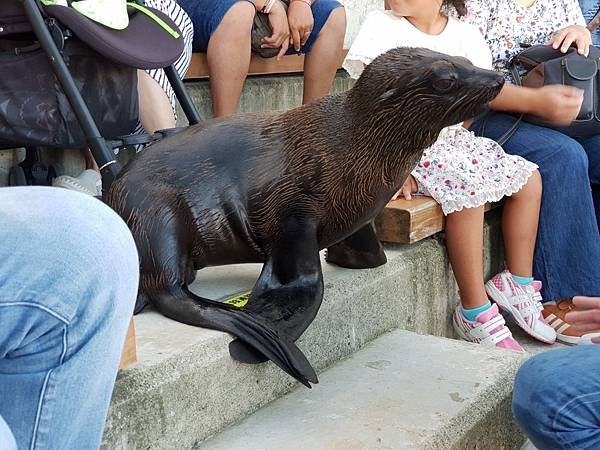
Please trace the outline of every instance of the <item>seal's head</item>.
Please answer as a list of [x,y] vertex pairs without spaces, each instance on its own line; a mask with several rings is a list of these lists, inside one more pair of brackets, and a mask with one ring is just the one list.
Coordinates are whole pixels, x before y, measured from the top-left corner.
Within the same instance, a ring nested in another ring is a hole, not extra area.
[[[385,127],[400,127],[408,133],[413,130],[420,135],[414,137],[413,143],[422,145],[424,138],[428,145],[433,142],[444,127],[459,123],[476,116],[485,110],[489,102],[495,98],[504,84],[504,79],[500,73],[475,67],[466,58],[454,57],[421,48],[395,48],[381,55],[366,67],[353,89],[352,96],[359,100],[353,103],[358,105],[369,115],[371,124],[380,131]],[[406,143],[407,134],[403,134],[403,138]]]

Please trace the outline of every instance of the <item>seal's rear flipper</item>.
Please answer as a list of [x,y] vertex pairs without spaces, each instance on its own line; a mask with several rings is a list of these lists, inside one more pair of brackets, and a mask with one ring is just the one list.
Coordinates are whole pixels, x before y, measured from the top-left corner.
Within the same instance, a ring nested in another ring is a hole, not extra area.
[[256,350],[239,339],[235,339],[229,343],[229,351],[232,358],[242,363],[249,364],[259,364],[268,361],[268,358],[261,353]]
[[152,296],[153,303],[163,315],[186,324],[208,328],[226,332],[238,338],[265,356],[287,373],[309,388],[311,383],[318,383],[316,373],[305,356],[293,342],[273,330],[270,325],[260,318],[255,316],[247,311],[197,296],[185,288],[179,288],[174,291],[168,292],[162,292]]

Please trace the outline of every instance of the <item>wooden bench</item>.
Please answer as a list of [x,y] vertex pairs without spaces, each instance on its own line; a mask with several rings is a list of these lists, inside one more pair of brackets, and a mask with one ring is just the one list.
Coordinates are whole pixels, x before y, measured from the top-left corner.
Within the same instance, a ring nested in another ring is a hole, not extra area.
[[136,352],[135,331],[133,319],[130,322],[120,362],[119,369],[122,369],[135,363],[136,361]]
[[[249,76],[283,74],[302,73],[304,68],[304,55],[286,55],[279,61],[274,58],[264,59],[252,53],[249,69]],[[207,59],[205,53],[193,53],[190,65],[183,80],[204,79],[209,77]],[[344,50],[338,65],[339,70],[348,50]]]
[[[439,204],[430,197],[420,196],[413,196],[412,200],[398,199],[389,203],[375,221],[378,236],[381,241],[390,243],[411,244],[444,230],[445,222],[445,217]],[[502,203],[501,202],[485,205],[485,212],[495,208]]]

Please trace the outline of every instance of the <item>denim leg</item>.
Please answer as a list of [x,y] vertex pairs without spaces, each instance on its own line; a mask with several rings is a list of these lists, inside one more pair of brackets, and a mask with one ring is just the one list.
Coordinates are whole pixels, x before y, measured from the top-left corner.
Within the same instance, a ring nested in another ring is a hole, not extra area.
[[11,431],[6,423],[0,415],[0,450],[17,450],[16,443],[13,435]]
[[589,167],[588,172],[592,189],[592,193],[597,221],[600,228],[600,135],[597,135],[579,140],[587,154],[589,162]]
[[[580,143],[558,131],[522,122],[513,136],[502,146],[507,153],[518,155],[538,164],[543,183],[542,203],[534,259],[534,276],[542,281],[544,288],[542,294],[547,301],[578,295],[600,296],[600,236],[595,216],[588,174],[588,158]],[[493,139],[499,139],[515,121],[514,117],[504,114],[492,113],[487,115],[483,135]],[[482,124],[481,120],[473,124],[472,129],[479,132]]]
[[[582,10],[586,22],[590,21],[598,11],[600,7],[600,0],[579,0],[579,4]],[[592,33],[592,41],[595,46],[600,46],[600,31],[597,30]]]
[[138,280],[138,257],[132,237],[123,221],[103,203],[90,197],[58,188],[24,187],[0,189],[0,316],[0,414],[11,429],[20,449],[97,449],[100,445],[105,420],[126,332],[136,297]]
[[600,375],[598,371],[600,364],[600,346],[588,345],[574,348],[556,350],[537,355],[525,362],[516,375],[513,399],[513,414],[530,439],[539,450],[576,450],[600,450]]

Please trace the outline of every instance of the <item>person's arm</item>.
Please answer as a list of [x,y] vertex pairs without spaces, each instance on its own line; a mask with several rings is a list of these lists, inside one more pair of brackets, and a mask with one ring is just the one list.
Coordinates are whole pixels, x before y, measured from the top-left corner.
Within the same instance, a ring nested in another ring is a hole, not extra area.
[[568,125],[577,117],[583,100],[583,95],[582,91],[568,86],[556,85],[545,86],[541,88],[528,88],[506,83],[499,94],[490,104],[492,109],[498,111],[531,114],[536,115],[558,125]]
[[289,40],[290,32],[288,20],[284,6],[279,0],[272,2],[269,0],[252,0],[258,12],[263,10],[268,1],[268,15],[269,21],[272,31],[272,35],[262,39],[262,48],[279,48],[280,50],[275,59],[280,60],[285,54],[289,47]]
[[314,18],[312,12],[312,8],[313,0],[291,0],[288,9],[288,20],[290,31],[290,36],[289,43],[293,46],[296,51],[300,51],[301,46],[304,46],[312,31],[314,24]]

